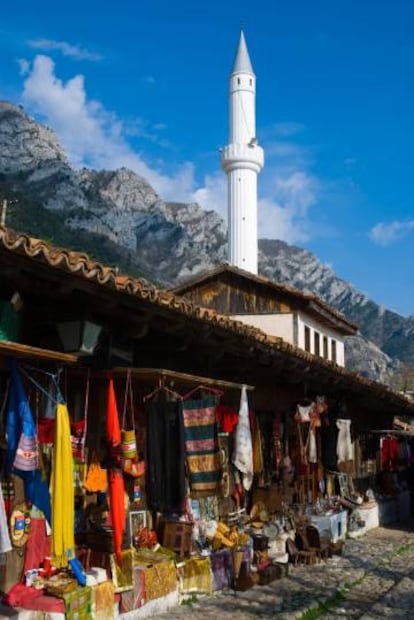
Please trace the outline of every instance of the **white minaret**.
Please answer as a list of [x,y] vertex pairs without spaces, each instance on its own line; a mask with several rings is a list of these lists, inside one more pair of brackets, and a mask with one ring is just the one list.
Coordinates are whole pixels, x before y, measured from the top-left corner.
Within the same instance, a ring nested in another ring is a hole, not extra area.
[[243,31],[241,31],[239,44],[230,78],[229,106],[230,112],[229,144],[222,149],[221,164],[228,177],[228,259],[230,264],[251,272],[257,275],[258,267],[257,199],[257,177],[264,164],[264,151],[257,143],[255,121],[255,78],[248,52]]

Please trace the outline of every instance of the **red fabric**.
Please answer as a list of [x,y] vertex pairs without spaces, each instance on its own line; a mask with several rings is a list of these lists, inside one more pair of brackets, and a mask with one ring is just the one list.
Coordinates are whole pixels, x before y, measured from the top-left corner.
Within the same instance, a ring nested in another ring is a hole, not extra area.
[[38,441],[41,443],[54,443],[54,430],[55,420],[50,418],[43,418],[38,421],[38,425],[37,429],[38,435]]
[[107,438],[111,448],[116,452],[117,452],[121,445],[121,432],[117,405],[113,381],[110,377],[108,388],[107,415],[107,424],[106,428],[107,432]]
[[3,603],[12,607],[21,607],[25,609],[39,611],[55,612],[64,613],[65,611],[64,601],[54,596],[45,595],[43,591],[18,583],[10,589],[3,599]]
[[36,569],[40,567],[45,557],[51,557],[51,537],[46,535],[46,530],[45,519],[41,518],[32,518],[29,537],[27,542],[24,567],[24,572],[31,569]]
[[[118,563],[121,563],[121,549],[123,534],[125,526],[124,482],[122,471],[118,470],[113,463],[111,468],[108,468],[108,482],[112,523],[113,528],[115,553],[117,558]],[[112,454],[118,452],[121,444],[121,431],[119,421],[118,411],[113,383],[113,379],[110,377],[108,388],[107,417],[107,437],[110,448]]]
[[71,430],[74,435],[79,435],[83,434],[85,427],[85,420],[81,420],[76,422],[71,422],[70,427],[71,425]]
[[220,428],[220,432],[229,433],[234,432],[238,422],[238,413],[234,410],[220,403],[216,409],[216,418],[219,424]]
[[387,438],[387,437],[383,439],[381,452],[382,468],[392,470],[395,468],[396,463],[396,459],[398,459],[398,440],[395,438]]

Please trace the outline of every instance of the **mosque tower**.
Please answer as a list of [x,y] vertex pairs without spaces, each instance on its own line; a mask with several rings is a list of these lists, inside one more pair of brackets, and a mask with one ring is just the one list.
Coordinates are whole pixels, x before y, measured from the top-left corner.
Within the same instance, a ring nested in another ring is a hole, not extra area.
[[255,274],[258,270],[257,177],[264,164],[264,150],[257,144],[256,131],[255,104],[256,78],[252,67],[243,32],[241,31],[239,43],[230,78],[229,101],[229,144],[222,149],[221,164],[228,178],[228,260],[230,264]]

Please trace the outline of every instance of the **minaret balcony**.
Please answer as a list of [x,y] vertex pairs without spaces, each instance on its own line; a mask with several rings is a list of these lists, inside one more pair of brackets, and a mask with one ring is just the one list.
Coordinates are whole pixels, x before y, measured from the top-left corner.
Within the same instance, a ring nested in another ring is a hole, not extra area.
[[264,164],[264,150],[252,140],[251,143],[247,144],[237,143],[231,144],[223,148],[221,154],[221,165],[224,171],[228,172],[232,170],[243,168],[251,169],[259,174]]

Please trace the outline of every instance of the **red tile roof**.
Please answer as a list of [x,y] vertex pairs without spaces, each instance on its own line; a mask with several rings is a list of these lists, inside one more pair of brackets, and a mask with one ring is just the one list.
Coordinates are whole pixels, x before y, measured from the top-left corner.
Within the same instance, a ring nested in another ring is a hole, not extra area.
[[68,250],[53,246],[43,241],[4,227],[0,227],[0,263],[1,253],[5,251],[24,256],[34,261],[38,262],[110,288],[121,293],[125,293],[194,319],[201,320],[249,339],[271,353],[278,351],[297,359],[309,366],[346,380],[350,384],[364,386],[370,391],[374,390],[381,398],[389,398],[400,405],[413,409],[413,405],[402,395],[381,384],[374,382],[308,353],[276,337],[269,336],[259,329],[231,319],[211,309],[202,308],[184,298],[169,292],[160,290],[143,279],[118,274],[117,269],[106,267],[100,263],[90,259],[87,254]]

